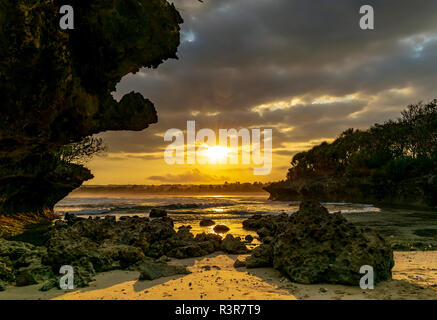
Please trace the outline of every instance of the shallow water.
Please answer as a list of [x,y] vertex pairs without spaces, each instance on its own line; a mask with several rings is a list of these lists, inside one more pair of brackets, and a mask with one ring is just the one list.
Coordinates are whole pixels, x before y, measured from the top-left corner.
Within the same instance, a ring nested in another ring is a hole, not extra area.
[[[283,213],[292,214],[298,210],[298,202],[268,201],[268,193],[254,193],[249,194],[203,195],[159,195],[155,194],[138,196],[138,195],[118,197],[101,196],[77,197],[67,197],[55,206],[55,211],[60,214],[68,212],[83,216],[94,216],[115,215],[116,217],[137,215],[138,216],[148,216],[151,208],[157,207],[166,209],[169,215],[175,222],[176,228],[182,225],[189,225],[193,227],[192,232],[196,234],[202,232],[213,233],[213,227],[199,227],[200,220],[207,218],[212,219],[218,224],[227,225],[231,229],[230,233],[237,236],[244,236],[248,234],[255,235],[254,233],[243,230],[240,222],[255,214],[278,214]],[[330,212],[352,213],[357,212],[379,212],[380,209],[371,205],[363,204],[339,203],[324,203]]]

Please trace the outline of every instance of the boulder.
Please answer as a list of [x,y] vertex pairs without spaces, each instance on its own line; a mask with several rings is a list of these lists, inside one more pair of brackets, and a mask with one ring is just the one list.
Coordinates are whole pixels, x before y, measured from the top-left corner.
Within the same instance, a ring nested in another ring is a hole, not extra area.
[[273,264],[273,246],[270,244],[264,244],[260,246],[259,246],[252,250],[251,255],[246,258],[245,264],[247,268],[254,268],[271,267]]
[[149,214],[150,219],[151,218],[155,218],[166,217],[167,215],[167,211],[163,209],[153,208],[152,208]]
[[277,217],[266,218],[265,225],[257,225],[258,229],[268,228],[271,235],[261,246],[253,251],[251,256],[247,258],[246,264],[250,267],[267,266],[272,266],[286,275],[293,281],[306,284],[319,283],[345,284],[358,286],[362,274],[358,273],[362,265],[370,265],[374,268],[375,283],[385,280],[391,279],[391,270],[394,265],[393,252],[388,242],[373,230],[367,229],[363,230],[350,223],[339,213],[331,214],[316,201],[305,201],[301,203],[299,211],[272,228],[268,225],[274,224]]
[[240,237],[233,237],[232,235],[228,234],[222,242],[221,246],[222,250],[228,253],[235,254],[243,254],[248,252],[246,245],[242,242]]
[[231,229],[225,225],[216,225],[213,230],[215,231],[213,232],[220,233],[226,233]]

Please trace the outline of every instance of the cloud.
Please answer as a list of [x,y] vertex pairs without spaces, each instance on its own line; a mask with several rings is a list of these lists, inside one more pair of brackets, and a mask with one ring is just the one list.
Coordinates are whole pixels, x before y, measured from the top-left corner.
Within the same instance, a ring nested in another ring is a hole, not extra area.
[[[142,132],[110,132],[103,134],[111,153],[157,153],[167,146],[161,135],[170,128],[185,129],[187,120],[196,120],[197,128],[273,128],[274,149],[282,150],[286,144],[309,146],[308,141],[333,138],[349,127],[363,128],[399,115],[400,111],[409,104],[436,98],[437,68],[437,1],[423,0],[367,0],[375,9],[375,31],[364,31],[359,28],[359,10],[362,0],[274,0],[228,0],[199,2],[194,0],[173,0],[184,18],[182,42],[178,52],[179,60],[169,60],[155,70],[142,70],[136,74],[127,75],[117,86],[116,98],[135,89],[153,101],[158,112],[159,122]],[[256,107],[276,104],[278,108],[264,109],[262,113],[256,112]]]

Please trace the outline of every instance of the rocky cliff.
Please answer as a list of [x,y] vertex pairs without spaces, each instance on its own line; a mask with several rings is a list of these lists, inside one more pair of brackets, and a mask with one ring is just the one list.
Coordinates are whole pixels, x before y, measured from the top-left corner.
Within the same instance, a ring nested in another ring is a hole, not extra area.
[[150,124],[157,122],[157,116],[153,103],[136,93],[127,94],[120,101],[116,101],[111,94],[122,77],[143,67],[155,68],[168,58],[175,58],[180,38],[179,25],[183,22],[175,7],[164,0],[72,0],[68,3],[74,8],[75,30],[62,31],[59,26],[59,8],[66,3],[54,0],[0,0],[0,111],[0,214],[38,213],[43,217],[50,217],[54,205],[71,191],[93,176],[84,166],[63,162],[58,153],[64,145],[80,141],[85,137],[108,130],[143,130]]

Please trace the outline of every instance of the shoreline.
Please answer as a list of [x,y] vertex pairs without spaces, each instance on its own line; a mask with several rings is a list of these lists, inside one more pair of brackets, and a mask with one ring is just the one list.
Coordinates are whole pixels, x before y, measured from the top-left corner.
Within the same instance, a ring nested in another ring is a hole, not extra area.
[[44,300],[48,299],[61,300],[212,300],[267,300],[271,299],[292,300],[356,300],[379,299],[386,300],[419,299],[425,300],[437,298],[437,251],[419,252],[404,252],[396,251],[395,256],[395,266],[393,270],[393,280],[382,282],[375,286],[375,290],[365,290],[352,286],[325,284],[304,285],[291,282],[277,271],[271,268],[263,268],[251,269],[233,267],[234,262],[238,257],[242,259],[247,255],[230,255],[220,252],[202,257],[177,260],[173,258],[169,264],[186,265],[192,273],[187,275],[179,275],[150,280],[138,281],[139,272],[131,271],[114,271],[102,273],[95,276],[96,281],[92,282],[90,286],[72,291],[68,291],[55,289],[45,292],[38,291],[39,285],[24,287],[8,287],[6,291],[0,292],[0,300]]

